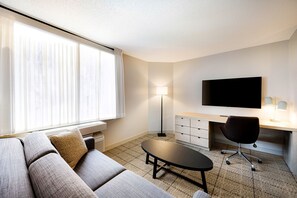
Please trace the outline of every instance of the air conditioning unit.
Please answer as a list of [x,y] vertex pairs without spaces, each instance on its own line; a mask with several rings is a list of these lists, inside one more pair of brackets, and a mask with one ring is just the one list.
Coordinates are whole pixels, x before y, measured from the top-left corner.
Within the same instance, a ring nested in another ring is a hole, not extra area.
[[97,133],[93,133],[93,137],[95,141],[95,149],[99,150],[100,152],[104,152],[105,150],[105,145],[104,134],[101,132],[95,132]]

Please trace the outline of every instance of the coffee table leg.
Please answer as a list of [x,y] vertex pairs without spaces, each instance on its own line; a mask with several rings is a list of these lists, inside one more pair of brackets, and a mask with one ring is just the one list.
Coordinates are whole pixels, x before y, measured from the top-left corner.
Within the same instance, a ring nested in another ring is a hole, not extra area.
[[202,183],[202,187],[203,185],[204,192],[208,193],[206,179],[205,180],[205,175],[204,171],[201,171]]
[[157,158],[154,158],[153,172],[153,178],[156,179],[157,167]]
[[146,158],[146,162],[144,163],[148,164],[149,162],[149,154],[147,152]]

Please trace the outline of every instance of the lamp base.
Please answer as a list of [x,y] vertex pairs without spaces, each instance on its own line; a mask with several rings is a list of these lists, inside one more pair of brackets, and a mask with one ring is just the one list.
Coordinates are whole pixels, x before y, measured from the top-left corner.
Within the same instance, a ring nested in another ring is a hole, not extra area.
[[158,133],[158,137],[166,137],[166,134],[164,133]]

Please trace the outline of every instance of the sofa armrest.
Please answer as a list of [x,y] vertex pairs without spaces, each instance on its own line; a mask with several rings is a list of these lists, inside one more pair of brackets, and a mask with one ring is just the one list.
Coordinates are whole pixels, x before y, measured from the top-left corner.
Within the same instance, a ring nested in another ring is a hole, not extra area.
[[84,138],[85,143],[89,151],[90,150],[95,149],[95,141],[93,137],[88,137]]

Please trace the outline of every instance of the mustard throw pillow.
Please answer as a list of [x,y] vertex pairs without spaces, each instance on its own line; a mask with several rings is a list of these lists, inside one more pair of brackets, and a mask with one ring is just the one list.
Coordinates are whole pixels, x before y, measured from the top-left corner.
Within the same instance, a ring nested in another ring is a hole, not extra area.
[[63,159],[68,163],[71,168],[75,168],[76,165],[81,158],[88,150],[81,134],[79,130],[75,129],[74,131],[60,134],[51,136],[50,139],[52,143],[56,148],[60,154]]

